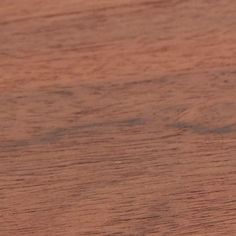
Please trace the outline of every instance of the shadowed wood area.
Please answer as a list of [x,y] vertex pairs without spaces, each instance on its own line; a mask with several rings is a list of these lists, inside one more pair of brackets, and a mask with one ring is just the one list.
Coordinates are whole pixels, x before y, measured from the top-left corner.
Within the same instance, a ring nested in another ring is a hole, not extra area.
[[0,9],[0,236],[81,236],[86,235],[119,236],[236,236],[236,0],[230,0],[92,0],[1,0]]

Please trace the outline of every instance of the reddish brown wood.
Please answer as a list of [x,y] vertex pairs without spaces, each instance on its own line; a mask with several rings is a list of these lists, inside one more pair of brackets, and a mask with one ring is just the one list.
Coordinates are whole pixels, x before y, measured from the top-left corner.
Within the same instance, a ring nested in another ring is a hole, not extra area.
[[0,236],[52,236],[111,235],[204,236],[236,236],[236,25],[236,0],[207,1],[203,0],[153,0],[113,0],[1,0],[0,5],[0,197]]

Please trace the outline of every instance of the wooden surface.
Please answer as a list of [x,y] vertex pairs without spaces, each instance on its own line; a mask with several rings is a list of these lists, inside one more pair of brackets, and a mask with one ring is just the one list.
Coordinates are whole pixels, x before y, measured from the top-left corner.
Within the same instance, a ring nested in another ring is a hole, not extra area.
[[125,0],[1,0],[0,5],[0,197],[0,236],[51,236],[116,235],[143,236],[147,235],[170,236],[236,236],[236,0],[230,0]]

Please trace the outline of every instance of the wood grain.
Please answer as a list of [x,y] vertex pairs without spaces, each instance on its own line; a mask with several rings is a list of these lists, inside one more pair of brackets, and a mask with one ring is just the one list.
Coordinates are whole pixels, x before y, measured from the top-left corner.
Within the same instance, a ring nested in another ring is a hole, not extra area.
[[130,235],[141,236],[147,235],[168,236],[236,236],[236,0],[126,0],[1,0],[0,5],[0,192],[0,236],[30,236]]

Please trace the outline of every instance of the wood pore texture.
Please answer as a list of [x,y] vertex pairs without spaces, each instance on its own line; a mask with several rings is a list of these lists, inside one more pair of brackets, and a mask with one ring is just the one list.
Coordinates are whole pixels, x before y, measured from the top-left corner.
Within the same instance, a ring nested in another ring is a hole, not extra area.
[[236,0],[31,0],[1,0],[0,5],[0,236],[81,236],[85,235],[118,236],[236,236]]

